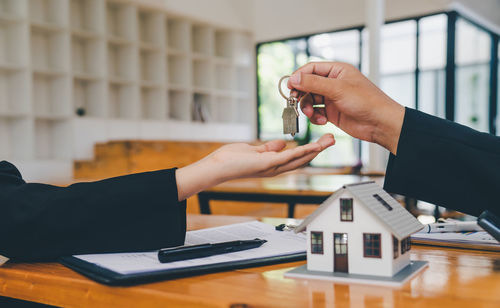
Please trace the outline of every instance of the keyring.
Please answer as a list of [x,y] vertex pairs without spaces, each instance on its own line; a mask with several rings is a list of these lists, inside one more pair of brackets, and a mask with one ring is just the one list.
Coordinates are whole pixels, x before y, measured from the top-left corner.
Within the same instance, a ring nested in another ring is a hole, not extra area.
[[282,77],[281,77],[278,83],[278,88],[279,92],[284,99],[287,100],[290,98],[286,96],[285,96],[282,90],[281,85],[282,81],[287,78],[288,78],[292,77],[290,75],[286,75]]

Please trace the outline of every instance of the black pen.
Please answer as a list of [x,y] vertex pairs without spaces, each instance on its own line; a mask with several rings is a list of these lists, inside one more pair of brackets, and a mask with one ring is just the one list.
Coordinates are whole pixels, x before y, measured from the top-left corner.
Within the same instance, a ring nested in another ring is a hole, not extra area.
[[259,247],[268,241],[257,238],[253,240],[241,240],[209,244],[210,243],[205,244],[167,248],[159,250],[158,254],[158,258],[161,263],[164,263],[178,261],[200,258],[221,254],[251,249]]

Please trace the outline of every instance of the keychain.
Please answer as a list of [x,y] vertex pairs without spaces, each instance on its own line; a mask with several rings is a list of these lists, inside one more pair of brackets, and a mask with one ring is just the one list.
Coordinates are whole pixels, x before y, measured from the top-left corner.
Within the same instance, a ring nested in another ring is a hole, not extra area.
[[297,109],[298,105],[298,101],[297,98],[290,96],[291,97],[286,97],[281,88],[281,84],[283,80],[290,77],[289,75],[284,75],[279,81],[278,86],[279,92],[286,101],[286,106],[283,111],[282,115],[283,123],[283,134],[291,134],[292,137],[299,132],[299,125],[298,120],[299,114]]

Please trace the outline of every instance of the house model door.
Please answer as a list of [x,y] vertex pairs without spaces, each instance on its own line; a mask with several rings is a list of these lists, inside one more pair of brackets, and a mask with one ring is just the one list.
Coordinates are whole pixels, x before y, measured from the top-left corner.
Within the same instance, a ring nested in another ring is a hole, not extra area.
[[347,254],[348,248],[348,237],[346,233],[334,233],[334,272],[343,272],[348,273],[348,252]]

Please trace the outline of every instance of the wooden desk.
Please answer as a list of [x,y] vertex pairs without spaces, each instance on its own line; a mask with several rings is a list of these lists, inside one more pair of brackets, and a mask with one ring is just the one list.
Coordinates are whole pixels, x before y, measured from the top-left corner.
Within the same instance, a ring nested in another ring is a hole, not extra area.
[[371,177],[354,175],[336,174],[315,174],[307,169],[296,172],[292,172],[271,178],[246,179],[230,181],[206,190],[198,194],[200,213],[205,214],[211,214],[210,205],[210,200],[244,201],[286,203],[288,204],[288,218],[294,218],[295,204],[320,204],[325,200],[333,193],[345,184],[371,180],[377,180],[381,186],[384,177]]
[[[20,264],[7,263],[4,267],[0,267],[0,296],[10,297],[59,306],[72,307],[156,307],[160,306],[177,307],[195,306],[200,307],[384,307],[475,307],[500,307],[500,253],[413,246],[410,254],[413,259],[429,261],[429,268],[401,288],[397,289],[352,284],[348,285],[328,282],[288,279],[283,277],[283,273],[296,266],[302,265],[305,261],[225,272],[129,287],[110,287],[96,283],[56,263]],[[191,215],[188,218],[188,228],[193,229],[223,225],[253,219],[249,217],[211,216]],[[286,219],[276,219],[266,220],[276,224]],[[247,304],[241,306],[235,304]]]

